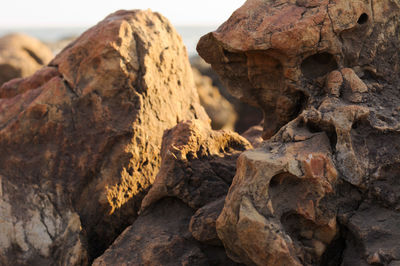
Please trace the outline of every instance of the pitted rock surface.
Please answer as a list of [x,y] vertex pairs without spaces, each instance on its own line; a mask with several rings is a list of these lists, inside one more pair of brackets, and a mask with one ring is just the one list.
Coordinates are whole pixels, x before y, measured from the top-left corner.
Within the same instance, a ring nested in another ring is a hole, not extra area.
[[159,14],[148,11],[117,11],[87,31],[62,51],[49,65],[28,78],[10,81],[0,88],[0,178],[1,182],[0,197],[0,228],[0,264],[8,265],[32,263],[38,265],[80,265],[88,262],[85,250],[89,250],[89,261],[102,253],[121,232],[136,219],[142,198],[152,183],[159,168],[161,141],[164,130],[172,127],[182,120],[198,118],[206,121],[210,121],[199,102],[185,48],[181,39],[167,20]]
[[[33,74],[42,67],[48,64],[53,57],[53,53],[51,52],[50,48],[35,38],[21,34],[10,34],[0,38],[0,87],[4,83],[15,78],[21,78],[29,76]],[[4,94],[0,95],[0,97],[4,97]]]
[[[263,109],[264,113],[264,137],[267,141],[257,151],[246,151],[239,159],[237,174],[226,200],[225,207],[217,222],[217,231],[231,257],[237,261],[260,265],[310,265],[330,263],[349,265],[386,265],[398,263],[398,228],[398,167],[400,162],[399,63],[400,2],[396,0],[373,1],[317,0],[281,0],[277,1],[249,0],[214,32],[202,37],[198,45],[199,54],[214,68],[234,95]],[[307,171],[316,172],[320,178],[307,179]],[[330,237],[321,237],[319,231],[321,226]],[[328,178],[329,173],[337,172],[337,178]],[[307,158],[316,162],[306,167]],[[377,218],[362,219],[375,213]],[[297,195],[295,207],[292,203],[293,195]]]

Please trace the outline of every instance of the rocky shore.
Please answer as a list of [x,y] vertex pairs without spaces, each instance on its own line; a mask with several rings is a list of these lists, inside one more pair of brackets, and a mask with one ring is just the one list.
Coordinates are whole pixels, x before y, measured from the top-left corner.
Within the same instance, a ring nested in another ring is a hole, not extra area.
[[249,0],[219,28],[201,38],[197,48],[201,58],[189,58],[180,36],[164,16],[147,10],[116,11],[69,43],[54,58],[50,49],[38,41],[24,35],[8,35],[0,40],[0,265],[332,265],[400,265],[400,96],[399,65],[400,2],[396,0],[368,1],[327,0],[265,1]]

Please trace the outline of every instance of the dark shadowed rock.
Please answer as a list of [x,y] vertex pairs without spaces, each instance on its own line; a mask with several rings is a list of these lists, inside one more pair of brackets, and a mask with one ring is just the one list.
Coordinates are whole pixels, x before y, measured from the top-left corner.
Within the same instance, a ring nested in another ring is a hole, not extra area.
[[36,39],[22,34],[10,34],[0,38],[0,86],[4,83],[15,78],[27,77],[33,74],[39,69],[50,62],[53,57],[53,54],[47,46]]
[[217,30],[203,37],[198,44],[199,53],[215,70],[234,95],[258,106],[264,111],[264,138],[269,139],[256,150],[243,153],[238,161],[238,170],[226,200],[224,208],[217,221],[217,232],[229,254],[235,261],[260,265],[397,265],[399,260],[399,216],[399,180],[400,149],[399,76],[400,60],[399,56],[400,4],[399,0],[367,1],[325,0],[271,1],[249,0]]
[[189,207],[178,200],[169,198],[157,204],[147,213],[142,214],[134,223],[134,224],[123,232],[112,245],[100,258],[96,259],[93,265],[172,265],[207,265],[207,259],[196,242],[192,237],[188,229],[190,218],[193,214],[193,210]]
[[208,118],[199,102],[185,48],[180,37],[165,18],[155,12],[134,10],[136,11],[118,11],[84,33],[60,53],[50,64],[31,77],[12,81],[0,88],[0,181],[0,219],[5,222],[0,223],[0,261],[2,265],[10,265],[14,263],[44,265],[58,264],[67,265],[79,265],[87,263],[86,249],[89,251],[89,260],[102,253],[123,230],[135,220],[143,197],[152,183],[159,168],[161,141],[164,130],[172,127],[182,120],[198,118],[208,122]]

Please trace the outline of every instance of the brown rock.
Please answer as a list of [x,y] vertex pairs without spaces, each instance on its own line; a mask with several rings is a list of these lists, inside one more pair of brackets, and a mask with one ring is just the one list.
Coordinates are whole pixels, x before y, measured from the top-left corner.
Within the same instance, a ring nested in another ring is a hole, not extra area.
[[[117,11],[86,32],[66,48],[45,68],[29,78],[10,82],[0,89],[0,164],[0,174],[2,181],[1,211],[0,218],[8,223],[0,223],[1,236],[0,245],[1,264],[22,263],[75,265],[84,263],[86,247],[83,243],[87,236],[89,260],[102,253],[105,249],[122,231],[136,219],[141,200],[152,183],[159,168],[161,141],[164,130],[173,126],[180,120],[196,118],[209,120],[199,102],[186,52],[180,37],[165,18],[155,12],[134,10],[136,11]],[[85,234],[84,240],[80,240],[82,229]]]
[[178,265],[236,265],[227,256],[216,235],[215,221],[222,208],[223,201],[235,172],[235,162],[241,151],[251,147],[248,142],[237,134],[225,131],[212,131],[209,125],[199,120],[182,122],[164,134],[162,149],[162,166],[151,189],[142,202],[141,214],[134,224],[126,230],[106,252],[95,261],[95,265],[121,264]]
[[236,160],[241,152],[252,147],[247,140],[235,133],[223,130],[219,131],[212,131],[209,125],[199,120],[181,122],[174,128],[165,132],[161,154],[162,156],[162,165],[153,185],[143,200],[141,208],[143,210],[147,208],[157,201],[165,197],[174,197],[178,198],[195,210],[226,195],[230,184],[235,174],[236,166]]
[[[260,148],[253,151],[245,151],[238,160],[238,170],[226,200],[224,209],[217,221],[217,228],[218,234],[227,249],[229,255],[237,261],[247,264],[268,265],[291,265],[314,264],[319,262],[319,258],[336,235],[337,230],[335,213],[328,212],[322,200],[332,193],[337,177],[337,173],[333,165],[328,139],[326,135],[321,133],[303,135],[304,141],[283,144],[271,141]],[[315,232],[326,232],[319,235]]]
[[213,245],[223,245],[218,237],[216,230],[216,221],[222,210],[225,201],[225,197],[221,197],[220,199],[210,203],[197,210],[195,214],[192,217],[190,222],[189,229],[195,239],[202,242]]
[[400,76],[399,40],[397,36],[400,29],[400,2],[395,0],[369,1],[286,0],[278,1],[247,0],[218,30],[203,37],[198,44],[198,52],[218,73],[234,95],[258,106],[264,110],[264,138],[269,139],[258,150],[245,152],[239,159],[237,173],[225,203],[223,211],[217,221],[217,232],[232,259],[250,264],[267,265],[360,265],[375,264],[386,265],[399,262],[398,245],[398,233],[399,195],[398,170],[400,163],[400,115],[398,111]]
[[95,260],[93,265],[97,266],[106,265],[202,265],[207,265],[207,258],[191,236],[188,229],[190,218],[193,213],[192,209],[176,199],[165,199],[153,207],[151,211],[142,215],[127,229],[122,233],[108,250],[100,257]]
[[223,97],[221,95],[218,89],[212,85],[212,80],[208,77],[202,75],[196,68],[192,68],[195,82],[196,86],[199,96],[201,105],[204,107],[211,120],[211,124],[212,128],[216,130],[223,129],[230,130],[234,130],[235,120],[236,122],[236,113],[232,105]]
[[229,101],[233,107],[236,113],[236,121],[234,125],[234,130],[241,134],[247,130],[251,127],[259,124],[263,117],[262,111],[258,108],[245,103],[230,94],[228,90],[218,76],[218,74],[211,68],[210,64],[206,63],[200,56],[195,56],[190,58],[191,63],[192,67],[200,72],[204,76],[211,78],[213,86],[217,87],[222,97]]
[[262,123],[259,125],[257,125],[250,128],[243,133],[241,135],[247,139],[252,145],[254,147],[258,147],[262,144],[263,140],[262,136],[263,130]]
[[53,56],[53,54],[49,48],[38,40],[29,36],[21,34],[10,34],[0,38],[0,86],[4,83],[12,79],[30,76],[43,66],[49,63]]

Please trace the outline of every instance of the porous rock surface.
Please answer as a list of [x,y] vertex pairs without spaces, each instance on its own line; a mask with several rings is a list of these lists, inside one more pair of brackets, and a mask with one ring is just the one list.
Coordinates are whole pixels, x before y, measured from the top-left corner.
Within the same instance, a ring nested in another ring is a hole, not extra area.
[[38,40],[29,36],[21,34],[9,34],[0,38],[0,86],[4,83],[12,79],[30,76],[42,67],[50,62],[50,60],[54,57],[53,54],[49,48]]
[[277,1],[249,0],[217,30],[203,37],[198,44],[198,52],[219,74],[233,94],[262,108],[264,112],[264,139],[269,139],[257,150],[244,152],[239,158],[237,172],[225,202],[224,208],[216,223],[218,235],[224,244],[230,257],[236,261],[254,265],[398,265],[400,260],[399,228],[400,117],[399,62],[400,2],[396,0],[354,0],[281,0]]
[[242,151],[251,148],[250,144],[236,133],[225,131],[213,131],[209,125],[199,120],[193,120],[180,123],[172,129],[165,132],[161,151],[162,159],[162,165],[154,183],[150,190],[143,200],[139,217],[113,244],[102,256],[95,260],[94,265],[128,264],[141,265],[237,265],[228,258],[216,233],[215,222],[223,206],[225,196],[236,170],[236,159]]
[[12,80],[0,88],[0,253],[0,265],[32,264],[37,265],[83,265],[103,252],[122,231],[136,219],[143,196],[153,182],[159,168],[161,141],[164,130],[172,127],[182,120],[191,119],[209,120],[199,102],[185,48],[181,39],[166,19],[157,13],[136,10],[114,12],[68,46],[48,65],[29,78]]

